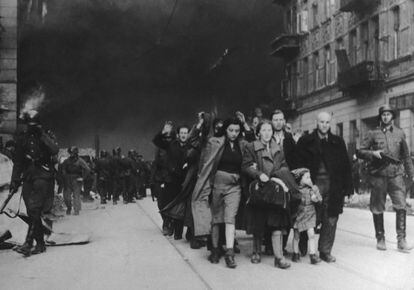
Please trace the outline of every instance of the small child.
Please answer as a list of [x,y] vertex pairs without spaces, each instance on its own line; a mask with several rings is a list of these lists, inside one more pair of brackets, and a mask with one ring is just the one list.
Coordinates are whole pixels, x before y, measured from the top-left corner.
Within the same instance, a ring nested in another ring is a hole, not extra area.
[[293,248],[293,252],[292,261],[297,262],[300,260],[299,247],[300,232],[307,231],[308,237],[308,246],[311,264],[316,264],[320,262],[320,258],[316,254],[316,245],[314,229],[316,225],[316,210],[314,204],[317,203],[322,202],[322,198],[317,186],[313,184],[310,175],[310,171],[306,168],[300,168],[292,171],[292,173],[299,185],[300,191],[302,195],[301,202],[299,206],[297,216],[293,226],[294,231]]

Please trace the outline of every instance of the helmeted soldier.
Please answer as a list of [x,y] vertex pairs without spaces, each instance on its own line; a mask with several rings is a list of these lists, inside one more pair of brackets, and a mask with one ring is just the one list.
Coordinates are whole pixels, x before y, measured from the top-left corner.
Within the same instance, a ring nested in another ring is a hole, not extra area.
[[[23,184],[22,193],[30,221],[25,242],[22,246],[16,249],[16,251],[26,256],[42,253],[46,250],[42,222],[41,218],[42,214],[50,210],[53,203],[53,192],[55,173],[53,165],[53,156],[58,153],[58,147],[54,138],[43,130],[40,121],[38,112],[33,110],[26,113],[23,119],[27,126],[27,130],[17,137],[16,146],[16,150],[10,188],[11,192],[16,192],[21,184]],[[36,245],[33,250],[33,243],[35,239]]]
[[62,172],[64,180],[64,198],[65,204],[67,208],[66,214],[70,215],[72,208],[72,195],[73,197],[73,203],[74,215],[79,215],[79,211],[81,210],[81,190],[84,177],[88,175],[90,171],[90,169],[87,164],[83,159],[79,157],[79,151],[77,147],[73,146],[67,150],[70,155],[70,157],[65,160],[62,165]]
[[95,168],[97,175],[97,186],[101,199],[101,204],[106,204],[106,199],[110,199],[111,191],[111,180],[113,172],[113,169],[111,165],[111,160],[106,150],[101,150],[100,154],[100,158],[96,161]]
[[370,161],[369,171],[370,179],[370,184],[372,188],[370,202],[370,209],[373,214],[374,225],[377,241],[377,250],[386,250],[383,214],[385,209],[386,195],[390,195],[394,209],[396,212],[396,229],[397,233],[398,249],[403,252],[407,252],[412,248],[407,245],[406,238],[406,190],[403,178],[405,172],[412,180],[414,175],[414,170],[404,132],[392,123],[396,114],[394,109],[390,105],[385,105],[379,108],[379,116],[380,126],[373,130],[368,132],[363,141],[360,148],[357,153],[357,157]]
[[122,157],[121,156],[121,149],[122,148],[118,147],[114,149],[113,150],[112,163],[113,173],[112,186],[113,204],[115,205],[119,199],[119,196],[122,194],[123,190],[123,175],[121,161]]
[[121,164],[123,180],[123,201],[125,204],[128,203],[133,202],[133,198],[135,189],[134,179],[135,169],[133,157],[134,152],[135,151],[131,150],[128,152],[128,156],[121,159]]

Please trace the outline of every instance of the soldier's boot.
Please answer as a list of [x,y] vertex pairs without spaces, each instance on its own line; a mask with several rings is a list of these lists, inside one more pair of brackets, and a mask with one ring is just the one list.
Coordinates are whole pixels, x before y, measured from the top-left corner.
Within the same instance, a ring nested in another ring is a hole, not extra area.
[[26,238],[24,244],[20,246],[15,248],[15,251],[19,253],[25,255],[23,256],[28,257],[32,254],[31,253],[33,247],[33,243],[34,227],[32,222],[29,226]]
[[383,214],[373,214],[373,219],[375,231],[377,242],[376,248],[379,250],[384,251],[387,249],[386,246],[385,240],[384,221]]
[[225,260],[226,264],[227,267],[233,269],[237,267],[237,265],[235,261],[235,254],[233,249],[227,249],[225,256]]
[[407,244],[406,239],[406,211],[404,210],[397,210],[396,213],[396,224],[397,238],[398,244],[397,242],[398,250],[405,253],[409,253],[410,251],[413,247],[412,246]]
[[44,242],[43,238],[40,238],[36,239],[36,245],[35,247],[31,252],[32,255],[39,254],[45,252],[46,250],[45,242]]
[[71,207],[67,207],[66,214],[66,215],[70,215],[71,213]]

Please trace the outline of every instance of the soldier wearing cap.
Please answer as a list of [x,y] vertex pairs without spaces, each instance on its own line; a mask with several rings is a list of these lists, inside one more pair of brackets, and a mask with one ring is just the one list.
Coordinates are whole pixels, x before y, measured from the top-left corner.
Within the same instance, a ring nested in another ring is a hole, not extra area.
[[387,104],[379,108],[379,119],[380,125],[374,130],[368,132],[364,139],[360,149],[357,152],[357,157],[370,161],[369,173],[370,175],[370,184],[372,188],[370,202],[370,209],[373,215],[374,224],[378,250],[386,250],[384,226],[383,221],[383,213],[385,209],[386,195],[390,195],[394,209],[396,212],[396,227],[398,246],[398,251],[407,252],[412,249],[406,243],[406,189],[403,177],[406,173],[412,180],[414,176],[414,170],[404,132],[392,123],[396,114],[393,108]]
[[[10,192],[16,192],[22,183],[22,194],[30,220],[26,239],[24,244],[16,249],[16,251],[26,256],[42,253],[46,250],[44,239],[44,235],[41,217],[43,213],[50,211],[53,203],[53,193],[55,173],[53,157],[58,153],[58,147],[55,140],[52,135],[45,132],[40,123],[39,115],[37,111],[32,110],[23,114],[23,120],[28,128],[16,139],[16,148],[12,176],[10,186]],[[33,248],[34,241],[36,241],[36,246]]]
[[85,161],[81,158],[79,158],[79,151],[77,147],[73,146],[68,149],[70,157],[65,160],[62,165],[62,170],[64,181],[64,198],[65,204],[67,208],[66,214],[70,215],[72,208],[72,194],[73,196],[73,201],[74,215],[79,215],[81,208],[81,190],[84,177],[88,175],[90,171],[90,169]]

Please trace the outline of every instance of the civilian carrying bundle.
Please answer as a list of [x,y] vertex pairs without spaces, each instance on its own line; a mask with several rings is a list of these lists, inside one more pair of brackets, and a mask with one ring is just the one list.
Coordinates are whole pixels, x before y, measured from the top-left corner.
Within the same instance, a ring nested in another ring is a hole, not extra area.
[[290,196],[289,192],[284,191],[283,187],[276,182],[272,180],[265,183],[257,180],[251,182],[249,186],[249,197],[246,203],[255,208],[272,209],[286,209],[289,205],[290,200]]

